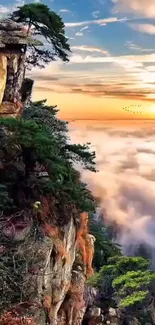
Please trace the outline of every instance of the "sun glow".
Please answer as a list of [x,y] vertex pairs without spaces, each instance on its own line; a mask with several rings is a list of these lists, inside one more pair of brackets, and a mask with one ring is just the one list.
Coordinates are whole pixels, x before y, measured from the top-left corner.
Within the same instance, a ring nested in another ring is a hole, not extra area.
[[148,113],[150,113],[155,119],[155,105],[152,105],[148,107]]

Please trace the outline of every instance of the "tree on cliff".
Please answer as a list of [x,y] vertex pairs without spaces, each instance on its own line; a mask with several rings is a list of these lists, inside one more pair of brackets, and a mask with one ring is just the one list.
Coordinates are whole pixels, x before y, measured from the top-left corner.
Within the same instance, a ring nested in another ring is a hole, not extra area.
[[[78,172],[73,167],[73,163],[81,162],[84,168],[95,171],[94,161],[95,153],[90,151],[88,145],[78,145],[68,144],[67,130],[66,123],[57,119],[55,115],[57,111],[52,107],[48,107],[43,100],[42,102],[33,103],[23,111],[23,116],[19,119],[0,119],[0,127],[7,129],[7,137],[5,132],[1,132],[0,158],[4,161],[2,170],[0,167],[0,181],[5,187],[6,185],[8,176],[12,184],[9,183],[9,187],[19,183],[21,187],[31,178],[31,174],[35,172],[36,164],[42,165],[49,175],[49,181],[44,183],[38,184],[38,190],[41,185],[41,191],[49,192],[58,198],[60,196],[62,201],[62,195],[65,195],[67,201],[75,204],[80,211],[94,209],[94,201],[85,184],[80,181]],[[21,172],[20,164],[21,160],[24,164],[25,168]],[[4,200],[2,194],[2,203]],[[3,172],[3,168],[5,169],[5,173]]]
[[150,308],[154,305],[154,290],[155,272],[150,269],[150,261],[145,259],[141,257],[135,257],[116,256],[108,259],[108,264],[102,267],[99,272],[95,274],[89,282],[92,285],[99,288],[103,301],[108,297],[111,305],[116,307],[117,306],[127,311],[129,316],[141,318],[143,321]]
[[[63,253],[64,246],[61,242],[62,233],[64,228],[72,218],[78,227],[79,222],[79,216],[81,211],[94,211],[95,207],[94,200],[86,185],[80,181],[79,174],[74,168],[73,163],[81,161],[84,167],[91,170],[95,170],[94,165],[94,161],[95,155],[89,149],[88,145],[84,146],[75,145],[67,146],[67,140],[68,140],[66,123],[57,119],[56,114],[57,110],[53,107],[48,107],[44,101],[33,103],[23,111],[23,116],[17,119],[11,118],[1,118],[0,121],[0,296],[4,298],[0,301],[0,314],[8,310],[13,303],[16,307],[21,301],[28,301],[36,296],[35,277],[33,277],[33,270],[40,272],[42,257],[39,248],[42,243],[44,231],[49,236],[56,234],[56,254]],[[34,205],[35,201],[41,203],[41,208],[39,213],[34,211]],[[29,254],[29,247],[31,242],[31,254]],[[29,230],[25,237],[25,230],[21,229]],[[18,246],[16,241],[18,236]]]
[[93,263],[95,271],[99,271],[100,269],[103,265],[107,265],[108,261],[109,258],[118,255],[116,256],[121,255],[121,250],[118,244],[115,243],[109,238],[107,228],[104,224],[103,222],[94,220],[94,216],[90,216],[89,221],[89,228],[91,233],[96,239],[94,245],[95,243],[95,250]]
[[51,135],[55,137],[59,144],[60,152],[62,159],[66,159],[75,163],[80,162],[83,166],[85,168],[89,170],[94,172],[96,171],[95,166],[95,152],[90,150],[90,142],[83,145],[69,143],[68,131],[67,127],[68,123],[64,121],[58,119],[56,115],[59,110],[55,107],[46,105],[46,100],[36,102],[32,102],[30,106],[25,108],[21,117],[25,120],[33,121],[45,127]]
[[15,11],[11,14],[10,18],[16,22],[21,23],[26,27],[28,35],[33,35],[37,37],[37,39],[41,41],[41,46],[37,47],[36,45],[29,46],[25,46],[25,52],[27,52],[27,64],[28,68],[35,66],[44,67],[44,65],[56,59],[57,57],[64,61],[68,61],[68,56],[70,51],[70,47],[68,43],[68,40],[65,36],[65,27],[61,17],[59,15],[52,11],[45,5],[41,3],[29,3],[31,4],[26,4],[20,7]]

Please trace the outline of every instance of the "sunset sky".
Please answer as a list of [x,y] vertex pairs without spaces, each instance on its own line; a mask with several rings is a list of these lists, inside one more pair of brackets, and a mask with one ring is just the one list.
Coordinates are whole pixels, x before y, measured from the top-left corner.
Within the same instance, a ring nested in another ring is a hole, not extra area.
[[[43,2],[62,16],[71,47],[72,53],[70,57],[70,63],[65,64],[59,61],[52,63],[43,70],[33,69],[30,74],[35,81],[35,85],[33,93],[33,100],[47,98],[50,104],[57,104],[60,111],[59,116],[66,119],[88,119],[151,118],[155,117],[155,0],[49,0]],[[19,0],[14,4],[10,2],[6,8],[6,0],[1,0],[0,13],[3,14],[9,11],[17,5],[25,4]],[[122,108],[126,107],[126,111]]]

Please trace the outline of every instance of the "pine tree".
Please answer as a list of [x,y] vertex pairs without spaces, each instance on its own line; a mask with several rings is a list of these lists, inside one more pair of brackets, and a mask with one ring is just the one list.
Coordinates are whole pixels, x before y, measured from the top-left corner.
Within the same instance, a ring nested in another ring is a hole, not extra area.
[[[0,313],[13,304],[19,304],[22,295],[23,301],[26,301],[36,294],[35,287],[36,283],[26,282],[29,277],[29,273],[35,269],[39,270],[42,257],[42,253],[38,248],[42,243],[44,231],[46,231],[46,236],[50,236],[51,233],[56,234],[55,243],[57,249],[62,254],[64,253],[61,241],[61,236],[65,225],[73,218],[77,228],[80,223],[80,213],[83,211],[95,211],[95,202],[86,185],[80,181],[79,173],[75,170],[73,166],[75,162],[81,160],[86,168],[94,167],[94,154],[82,147],[76,151],[77,159],[73,158],[73,152],[65,148],[68,140],[67,129],[67,125],[63,121],[59,121],[56,117],[56,109],[53,107],[49,107],[43,102],[36,103],[32,103],[24,110],[23,115],[19,119],[9,118],[0,118],[0,231],[0,294],[3,298],[0,303]],[[24,223],[23,235],[17,231]],[[28,239],[25,241],[25,232],[29,228]],[[20,236],[18,246],[16,242],[15,236]],[[31,254],[29,254],[29,243],[31,243]],[[43,170],[47,177],[40,175]],[[86,157],[89,157],[88,166]]]
[[41,3],[29,3],[31,4],[26,4],[20,7],[10,15],[11,19],[18,23],[22,23],[26,27],[27,31],[27,35],[31,35],[36,36],[37,39],[41,41],[40,46],[33,45],[29,47],[25,46],[25,52],[27,52],[27,67],[30,68],[34,66],[44,67],[44,65],[58,58],[59,58],[65,62],[69,61],[68,56],[70,52],[70,47],[68,43],[68,40],[65,35],[65,27],[61,17],[59,15],[52,11],[45,5]]
[[109,258],[117,255],[121,255],[121,252],[120,247],[109,238],[107,229],[104,224],[104,223],[100,221],[96,221],[94,218],[94,216],[90,216],[89,224],[89,228],[92,235],[94,235],[95,239],[95,251],[93,264],[96,271],[100,271],[99,270],[103,265],[107,265],[108,261]]
[[150,261],[145,259],[141,257],[135,257],[115,256],[108,259],[107,265],[103,266],[98,273],[95,274],[89,282],[92,285],[98,287],[101,293],[104,298],[108,297],[111,303],[115,301],[115,306],[118,306],[122,309],[126,309],[130,315],[144,318],[143,317],[148,311],[148,307],[152,300],[154,295],[154,288],[155,272],[150,269]]

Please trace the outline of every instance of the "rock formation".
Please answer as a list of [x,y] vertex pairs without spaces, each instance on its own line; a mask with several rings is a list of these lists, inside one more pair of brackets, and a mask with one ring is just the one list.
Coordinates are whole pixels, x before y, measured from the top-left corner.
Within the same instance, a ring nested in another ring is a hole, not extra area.
[[[40,233],[37,240],[35,237],[36,236],[33,232],[33,223],[31,219],[25,221],[20,219],[20,224],[16,215],[16,223],[12,226],[5,224],[4,230],[0,229],[4,236],[8,238],[8,244],[11,238],[11,246],[14,251],[15,248],[14,259],[14,263],[12,259],[12,252],[8,248],[7,242],[3,249],[8,251],[7,257],[11,270],[13,269],[11,276],[14,279],[16,273],[12,264],[18,265],[18,259],[21,264],[21,271],[25,276],[21,274],[22,278],[18,288],[22,287],[22,291],[25,297],[27,296],[28,304],[27,302],[16,305],[16,310],[20,315],[24,312],[24,316],[27,320],[30,313],[36,325],[81,325],[86,308],[86,303],[84,299],[84,294],[86,278],[85,269],[81,252],[77,247],[77,229],[74,220],[74,216],[71,216],[70,221],[62,227],[52,226],[44,222],[40,228]],[[54,213],[54,204],[44,198],[42,198],[41,207],[41,214],[52,207]],[[4,301],[7,299],[8,291],[1,289]],[[39,206],[41,202],[35,202],[35,208]],[[8,298],[12,300],[13,291]],[[12,306],[11,313],[15,306]],[[20,290],[16,293],[19,295]]]
[[[2,243],[0,246],[0,254],[4,255],[4,272],[0,273],[0,295],[2,298],[1,306],[3,310],[8,310],[0,318],[0,325],[99,325],[103,324],[116,325],[123,324],[120,313],[118,309],[110,308],[106,312],[100,308],[95,304],[96,290],[86,287],[86,280],[93,275],[92,263],[94,252],[94,245],[95,237],[89,234],[88,225],[88,213],[84,212],[79,215],[73,208],[68,212],[69,216],[66,223],[61,226],[58,222],[60,215],[57,215],[56,203],[52,201],[52,197],[45,197],[41,196],[41,201],[34,202],[33,208],[26,208],[17,213],[13,213],[6,221],[3,217],[0,226],[0,232]],[[22,26],[10,20],[5,20],[0,23],[0,116],[13,117],[18,117],[21,113],[23,106],[29,102],[33,84],[33,80],[25,78],[25,47],[30,44],[34,44],[35,40],[29,36]],[[48,181],[49,175],[45,167],[38,163],[31,176],[35,178],[44,178],[44,182]],[[24,165],[22,161],[17,161],[20,172],[24,174]],[[125,324],[139,325],[137,318]],[[5,170],[5,161],[1,159],[0,164],[0,169]],[[24,196],[20,187],[20,195],[21,201],[24,201]],[[152,324],[155,324],[154,310],[152,310]],[[19,317],[22,318],[22,322],[18,323]],[[52,221],[55,217],[56,224]],[[47,214],[50,219],[46,220]],[[24,301],[21,299],[24,294]],[[20,302],[15,304],[16,301]]]
[[5,88],[6,83],[7,69],[7,60],[6,56],[5,56],[1,54],[0,57],[0,104],[1,104],[3,99]]
[[[51,210],[52,200],[42,197],[41,202],[34,203],[34,211],[23,211],[19,219],[17,215],[11,217],[13,224],[7,223],[1,225],[0,230],[2,236],[7,239],[5,245],[0,246],[0,254],[8,251],[6,261],[9,265],[12,278],[16,278],[16,268],[15,264],[20,262],[21,267],[21,271],[20,275],[22,279],[19,285],[21,292],[24,292],[28,302],[20,303],[16,307],[16,314],[13,309],[8,313],[4,314],[0,320],[0,324],[13,324],[17,323],[17,313],[24,313],[24,319],[29,319],[28,315],[31,311],[36,324],[41,325],[81,325],[86,306],[84,299],[85,281],[93,274],[92,263],[94,248],[94,242],[95,238],[88,233],[88,214],[85,212],[78,216],[79,223],[77,227],[74,216],[70,215],[68,223],[61,227],[58,225],[51,225],[44,221],[44,214],[51,214],[51,219],[54,212],[54,206]],[[10,20],[5,20],[0,23],[0,116],[13,117],[18,117],[21,113],[24,104],[30,99],[33,81],[29,79],[25,79],[25,46],[33,41],[26,33],[22,26]],[[2,293],[4,301],[10,299],[10,306],[12,303],[12,295],[14,291],[9,283],[7,289],[3,287],[0,279],[1,295]],[[34,240],[35,235],[32,221],[36,216],[40,218],[41,225],[39,230],[34,230],[39,233],[39,238]],[[48,178],[48,173],[43,170],[43,175],[39,172],[38,177],[45,176]],[[14,261],[12,258],[12,248],[14,251]],[[19,163],[21,171],[24,167]],[[22,324],[33,324],[30,322]],[[11,250],[9,247],[11,240]]]
[[[0,114],[3,116],[7,116],[7,115],[15,117],[19,115],[21,110],[23,106],[23,103],[26,99],[22,93],[24,90],[24,85],[23,84],[25,76],[25,47],[31,44],[35,44],[36,41],[31,38],[27,33],[25,29],[19,24],[9,19],[6,19],[0,22]],[[32,86],[32,81],[28,83]]]

